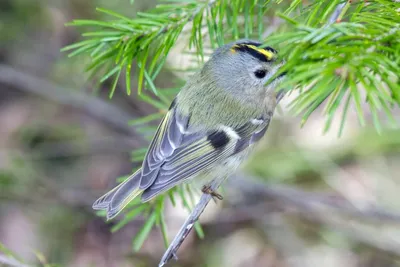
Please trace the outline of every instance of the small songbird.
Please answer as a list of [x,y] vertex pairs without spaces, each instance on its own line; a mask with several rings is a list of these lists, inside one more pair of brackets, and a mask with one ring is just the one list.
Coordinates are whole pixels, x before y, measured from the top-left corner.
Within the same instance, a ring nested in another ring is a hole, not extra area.
[[108,219],[114,218],[128,203],[141,194],[141,201],[145,202],[183,182],[193,182],[201,187],[202,191],[222,200],[222,196],[210,189],[210,183],[215,179],[224,179],[234,172],[252,150],[255,144],[264,136],[274,112],[277,101],[282,95],[275,92],[276,83],[281,80],[281,76],[266,84],[269,79],[276,74],[281,65],[276,63],[277,51],[270,47],[261,47],[261,43],[250,40],[240,40],[217,48],[209,60],[200,71],[192,76],[173,101],[167,113],[161,122],[149,147],[141,168],[116,187],[100,198],[93,205],[93,209],[106,209]]

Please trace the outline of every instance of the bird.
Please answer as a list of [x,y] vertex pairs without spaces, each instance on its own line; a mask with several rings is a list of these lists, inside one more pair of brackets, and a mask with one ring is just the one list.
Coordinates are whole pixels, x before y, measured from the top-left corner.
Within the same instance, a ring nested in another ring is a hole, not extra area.
[[94,202],[93,209],[106,211],[108,221],[118,215],[132,200],[140,195],[141,202],[146,202],[176,186],[186,182],[200,188],[203,193],[207,193],[218,199],[223,199],[219,193],[211,189],[210,184],[216,179],[222,179],[221,182],[234,173],[237,169],[248,157],[267,130],[274,112],[277,103],[282,96],[281,92],[276,92],[275,88],[284,75],[275,76],[282,65],[277,60],[277,51],[272,47],[264,46],[258,41],[246,39],[242,39],[224,45],[216,49],[204,66],[188,80],[174,99],[164,117],[160,123],[146,153],[141,168],[132,174],[124,181]]

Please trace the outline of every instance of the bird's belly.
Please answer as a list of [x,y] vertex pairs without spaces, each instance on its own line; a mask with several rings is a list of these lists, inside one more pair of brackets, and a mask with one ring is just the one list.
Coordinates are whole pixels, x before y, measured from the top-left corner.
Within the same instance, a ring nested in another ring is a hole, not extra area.
[[203,171],[199,174],[188,181],[191,185],[194,190],[201,190],[204,185],[209,185],[212,181],[216,179],[220,179],[224,180],[234,173],[238,168],[248,157],[248,156],[253,149],[252,146],[245,150],[222,161],[213,166],[208,169]]

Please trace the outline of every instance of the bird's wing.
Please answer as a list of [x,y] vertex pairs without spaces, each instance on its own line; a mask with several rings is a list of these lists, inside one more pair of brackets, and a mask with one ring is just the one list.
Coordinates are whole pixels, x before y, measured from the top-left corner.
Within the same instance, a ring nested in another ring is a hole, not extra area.
[[203,170],[210,168],[214,163],[230,156],[243,150],[250,145],[259,140],[266,130],[265,121],[258,119],[252,120],[237,129],[221,125],[214,130],[208,131],[188,131],[189,128],[190,116],[182,116],[175,108],[171,108],[166,115],[161,123],[149,148],[142,166],[142,175],[139,187],[144,190],[142,197],[142,201],[147,201],[156,195],[165,191],[177,184],[196,175]]
[[271,112],[259,118],[252,119],[248,122],[242,126],[235,130],[241,137],[236,143],[234,151],[234,155],[244,150],[251,145],[259,141],[265,134],[268,128],[270,121],[272,117],[273,113]]

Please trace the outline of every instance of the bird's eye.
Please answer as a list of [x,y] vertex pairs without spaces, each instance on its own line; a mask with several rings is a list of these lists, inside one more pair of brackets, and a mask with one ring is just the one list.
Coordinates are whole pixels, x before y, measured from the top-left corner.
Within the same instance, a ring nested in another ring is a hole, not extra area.
[[257,78],[261,79],[265,77],[267,73],[265,70],[261,69],[257,70],[254,72],[254,74]]

